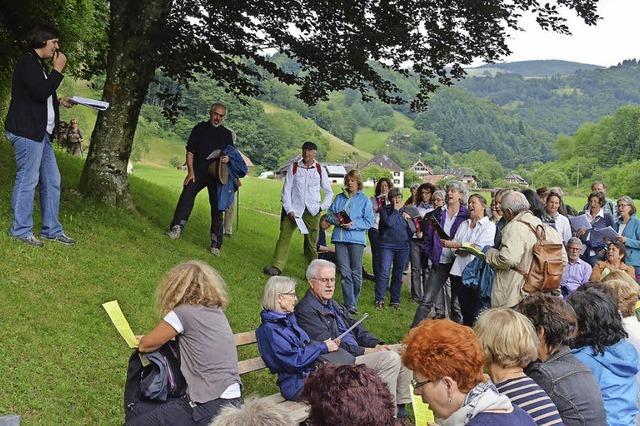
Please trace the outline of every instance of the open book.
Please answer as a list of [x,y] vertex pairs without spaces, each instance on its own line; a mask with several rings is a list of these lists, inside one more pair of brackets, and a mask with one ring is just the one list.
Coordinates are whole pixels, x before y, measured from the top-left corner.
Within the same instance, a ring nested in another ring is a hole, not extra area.
[[101,111],[105,111],[109,107],[109,103],[104,101],[97,100],[76,96],[70,98],[71,102],[75,104],[87,106]]
[[468,242],[464,242],[460,248],[459,250],[464,251],[478,257],[483,258],[485,257],[485,254],[478,248],[472,244]]

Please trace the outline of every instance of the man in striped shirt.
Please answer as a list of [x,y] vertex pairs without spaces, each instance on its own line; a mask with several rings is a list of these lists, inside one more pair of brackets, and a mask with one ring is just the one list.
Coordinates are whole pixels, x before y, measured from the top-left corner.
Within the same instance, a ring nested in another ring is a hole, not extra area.
[[529,414],[538,426],[564,425],[555,405],[544,390],[524,373],[524,367],[537,358],[537,351],[539,340],[532,323],[526,316],[508,308],[494,308],[482,313],[475,324],[474,329],[483,349],[485,361],[485,367],[500,393],[508,396],[511,401]]

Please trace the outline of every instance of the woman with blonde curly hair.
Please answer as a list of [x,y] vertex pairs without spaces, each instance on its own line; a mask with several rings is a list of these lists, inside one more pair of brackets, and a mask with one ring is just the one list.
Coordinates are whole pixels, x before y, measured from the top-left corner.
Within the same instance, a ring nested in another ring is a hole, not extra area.
[[508,397],[500,394],[492,383],[484,378],[483,371],[484,360],[483,353],[478,340],[470,328],[446,319],[422,321],[417,327],[412,329],[404,341],[405,347],[402,357],[403,364],[414,373],[413,388],[416,395],[421,396],[424,402],[428,403],[438,418],[436,423],[441,426],[483,425],[500,426],[530,426],[535,424],[531,417],[520,408],[512,404]]
[[141,422],[135,424],[161,424],[206,425],[217,415],[221,408],[227,405],[239,406],[241,401],[241,383],[237,366],[237,353],[231,328],[223,310],[229,304],[224,281],[217,271],[202,262],[190,261],[176,266],[167,274],[157,290],[157,308],[163,318],[151,332],[140,338],[138,349],[142,353],[155,351],[172,339],[177,339],[180,352],[180,368],[187,384],[187,397],[162,403]]

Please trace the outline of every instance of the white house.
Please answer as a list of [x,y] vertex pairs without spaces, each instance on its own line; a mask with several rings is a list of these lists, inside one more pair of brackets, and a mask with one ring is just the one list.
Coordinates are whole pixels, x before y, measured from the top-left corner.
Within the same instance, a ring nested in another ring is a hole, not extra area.
[[[395,187],[404,188],[404,172],[400,166],[385,154],[378,154],[371,159],[364,167],[372,166],[373,165],[386,169],[390,171],[392,175],[392,182]],[[366,186],[374,186],[375,184],[373,180],[369,179],[363,183],[365,187]]]
[[347,170],[345,166],[341,164],[328,164],[324,165],[331,184],[338,184],[342,185],[344,182],[344,178],[347,174]]
[[413,164],[410,168],[412,170],[418,175],[421,177],[429,175],[433,175],[433,169],[428,165],[421,160],[418,160],[417,162]]

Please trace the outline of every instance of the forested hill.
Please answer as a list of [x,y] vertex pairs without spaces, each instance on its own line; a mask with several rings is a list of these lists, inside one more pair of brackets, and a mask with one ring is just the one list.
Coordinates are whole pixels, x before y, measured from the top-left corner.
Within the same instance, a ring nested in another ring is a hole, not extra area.
[[516,118],[536,128],[548,131],[553,134],[573,134],[583,123],[596,121],[605,115],[612,114],[621,106],[640,103],[640,65],[637,60],[626,60],[616,66],[605,69],[579,70],[570,76],[539,79],[529,79],[517,74],[498,74],[494,77],[471,77],[458,82],[458,86],[473,94],[491,101]]
[[485,72],[492,74],[500,72],[503,73],[512,73],[521,75],[524,77],[534,77],[539,78],[543,77],[562,76],[571,75],[581,70],[591,70],[604,68],[602,66],[561,60],[529,60],[527,61],[519,61],[490,64],[485,64],[478,67],[468,69],[469,75],[476,75]]

